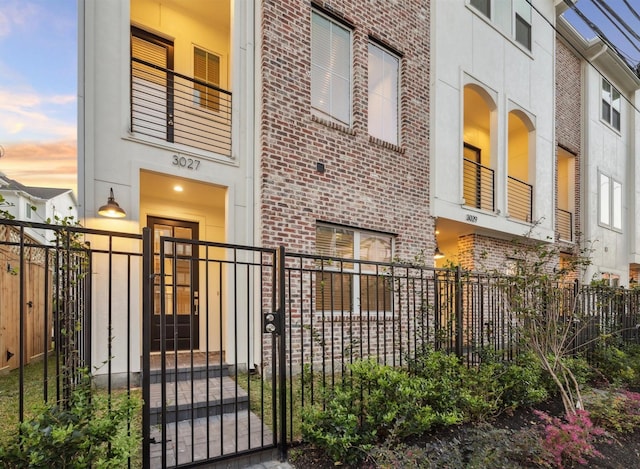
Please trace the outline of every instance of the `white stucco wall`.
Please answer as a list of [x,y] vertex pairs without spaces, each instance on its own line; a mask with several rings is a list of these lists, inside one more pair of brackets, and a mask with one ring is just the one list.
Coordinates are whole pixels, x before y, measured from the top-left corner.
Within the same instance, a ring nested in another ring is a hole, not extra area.
[[[432,117],[432,195],[434,215],[468,223],[468,216],[475,217],[474,226],[514,235],[521,235],[529,230],[530,225],[507,217],[507,181],[508,111],[519,110],[528,115],[535,128],[533,145],[535,162],[527,178],[534,186],[533,219],[542,221],[533,235],[542,239],[553,235],[554,211],[554,181],[555,154],[554,143],[554,63],[555,33],[549,24],[532,10],[532,50],[528,51],[513,40],[511,2],[496,2],[492,21],[463,1],[435,0],[432,4],[432,77],[433,108]],[[462,197],[463,93],[464,86],[471,83],[480,86],[494,99],[496,108],[493,114],[491,158],[496,180],[495,194],[496,214],[464,206]],[[537,9],[548,18],[555,18],[553,1],[540,0],[533,2]]]
[[[601,65],[597,71],[593,66],[585,64],[583,68],[585,78],[584,93],[585,115],[584,138],[585,142],[583,179],[586,189],[583,205],[585,241],[591,246],[591,265],[587,272],[587,280],[600,279],[602,273],[611,273],[620,276],[620,284],[627,286],[629,279],[629,264],[634,262],[632,254],[637,249],[636,232],[637,219],[634,200],[638,200],[636,164],[636,154],[634,133],[638,127],[636,112],[624,98],[621,101],[621,127],[618,131],[601,119],[601,100],[602,72],[607,80],[630,100],[635,99],[634,94],[629,95],[616,75],[616,70],[608,70]],[[599,173],[610,177],[622,184],[622,230],[616,230],[601,224],[599,218]]]

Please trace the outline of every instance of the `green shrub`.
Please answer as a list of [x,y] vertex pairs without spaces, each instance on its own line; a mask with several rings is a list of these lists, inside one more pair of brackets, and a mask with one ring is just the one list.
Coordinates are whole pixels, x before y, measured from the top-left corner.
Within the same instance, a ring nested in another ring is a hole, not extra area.
[[84,468],[88,467],[103,468],[115,468],[126,467],[128,459],[138,450],[140,438],[135,426],[128,425],[140,409],[139,399],[123,394],[109,398],[107,395],[92,391],[90,377],[86,376],[71,394],[67,406],[53,405],[45,408],[31,420],[23,422],[14,438],[0,444],[0,462],[4,468]]
[[502,409],[506,408],[511,409],[522,406],[533,405],[545,401],[549,396],[549,385],[542,368],[533,354],[529,353],[523,353],[513,363],[503,364],[503,367],[497,378],[501,392],[500,405]]
[[592,359],[595,369],[599,375],[615,386],[636,386],[640,385],[640,347],[636,344],[631,344],[620,346],[601,344],[594,352]]
[[456,409],[442,410],[440,405],[437,410],[433,405],[436,396],[433,383],[419,377],[412,377],[403,371],[368,360],[353,363],[349,368],[349,375],[326,396],[324,407],[318,405],[303,411],[302,431],[305,439],[325,449],[334,460],[349,463],[353,463],[362,460],[374,445],[385,440],[396,441],[409,435],[422,433],[437,424],[451,425],[462,421],[462,413]]
[[449,354],[442,351],[436,351],[428,346],[424,346],[416,352],[415,357],[408,359],[408,368],[412,376],[425,380],[427,387],[427,399],[436,411],[447,412],[455,409],[460,410],[465,408],[465,404],[471,395],[468,391],[467,380],[469,374],[468,370],[454,354]]

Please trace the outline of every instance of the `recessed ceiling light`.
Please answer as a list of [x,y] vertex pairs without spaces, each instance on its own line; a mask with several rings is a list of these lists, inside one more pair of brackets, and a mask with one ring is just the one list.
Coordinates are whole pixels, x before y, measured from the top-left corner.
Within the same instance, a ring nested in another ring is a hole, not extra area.
[[173,189],[175,190],[173,191],[179,192],[183,192],[183,187],[180,185],[175,185]]

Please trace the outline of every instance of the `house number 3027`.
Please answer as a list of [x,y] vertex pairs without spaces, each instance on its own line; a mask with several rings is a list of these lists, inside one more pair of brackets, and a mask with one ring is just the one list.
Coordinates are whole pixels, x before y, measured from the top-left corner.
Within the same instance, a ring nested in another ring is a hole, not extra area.
[[172,165],[191,170],[198,170],[200,163],[200,161],[196,159],[184,157],[184,156],[173,155],[172,160]]

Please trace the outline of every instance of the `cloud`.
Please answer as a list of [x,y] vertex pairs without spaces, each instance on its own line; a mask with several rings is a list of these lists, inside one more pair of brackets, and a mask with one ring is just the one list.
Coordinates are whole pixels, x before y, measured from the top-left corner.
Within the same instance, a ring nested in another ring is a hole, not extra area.
[[5,144],[11,141],[40,139],[49,140],[67,140],[76,138],[76,121],[75,117],[76,109],[75,104],[77,98],[73,95],[63,95],[43,96],[34,92],[14,90],[7,88],[0,87],[0,144]]
[[26,142],[4,145],[4,156],[0,158],[0,172],[6,173],[8,177],[16,180],[25,185],[68,188],[77,189],[77,144],[75,140],[65,140],[63,141],[37,142]]
[[4,0],[0,6],[0,38],[8,36],[15,29],[25,29],[32,28],[36,22],[41,18],[39,7],[35,4],[27,1],[19,0]]

